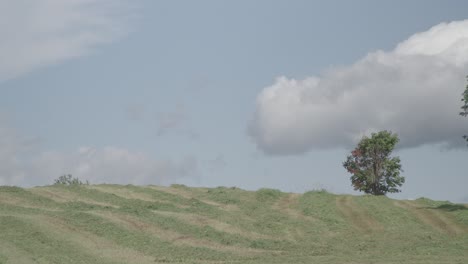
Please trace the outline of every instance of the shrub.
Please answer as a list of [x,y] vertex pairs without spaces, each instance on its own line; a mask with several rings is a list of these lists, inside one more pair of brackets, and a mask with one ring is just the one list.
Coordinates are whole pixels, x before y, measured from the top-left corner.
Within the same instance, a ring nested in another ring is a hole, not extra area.
[[256,191],[256,199],[259,201],[266,201],[275,200],[279,198],[282,194],[282,192],[281,191],[276,189],[263,188]]
[[74,186],[85,185],[89,185],[89,183],[86,179],[86,182],[83,182],[77,178],[73,178],[71,174],[65,174],[54,180],[54,185],[59,185]]

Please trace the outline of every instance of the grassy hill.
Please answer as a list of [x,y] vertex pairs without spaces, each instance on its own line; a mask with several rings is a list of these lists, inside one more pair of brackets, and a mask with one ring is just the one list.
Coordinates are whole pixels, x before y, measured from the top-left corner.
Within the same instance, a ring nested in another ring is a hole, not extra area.
[[400,201],[383,197],[336,195],[319,191],[306,193],[302,195],[264,189],[254,192],[233,188],[190,188],[183,186],[162,187],[156,186],[83,185],[74,187],[52,186],[24,189],[16,187],[0,187],[0,263],[136,263],[140,264],[153,263],[435,263],[468,263],[468,208],[464,205],[420,199],[413,201]]

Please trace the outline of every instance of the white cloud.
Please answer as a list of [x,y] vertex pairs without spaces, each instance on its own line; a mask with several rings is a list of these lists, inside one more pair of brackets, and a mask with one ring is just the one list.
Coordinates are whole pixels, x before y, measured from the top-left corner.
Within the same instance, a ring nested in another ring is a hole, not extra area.
[[130,151],[124,148],[110,146],[101,148],[87,147],[81,147],[71,152],[55,151],[44,151],[32,140],[23,140],[19,134],[8,126],[0,119],[0,185],[12,185],[27,186],[52,184],[53,180],[64,174],[70,174],[83,180],[88,180],[92,183],[145,184],[166,184],[174,182],[178,179],[185,177],[198,177],[199,172],[197,159],[189,155],[177,162],[169,159],[155,159],[144,153]]
[[125,34],[128,30],[127,24],[133,13],[133,7],[128,4],[127,0],[17,0],[13,1],[5,0],[0,0],[0,81],[16,77],[40,67],[58,63],[64,60],[84,55],[98,44],[109,42]]
[[197,160],[193,157],[187,157],[178,162],[167,159],[153,159],[144,153],[132,152],[126,149],[117,147],[110,146],[101,148],[85,147],[78,148],[77,150],[69,153],[57,152],[43,152],[32,160],[31,165],[31,171],[40,171],[47,180],[46,183],[50,183],[59,176],[65,174],[71,174],[83,180],[88,180],[93,183],[143,184],[165,184],[173,182],[177,179],[184,177],[196,176],[198,169]]
[[266,88],[258,95],[256,112],[249,126],[249,132],[260,149],[269,154],[298,154],[314,149],[349,147],[365,134],[374,131],[386,129],[399,133],[401,140],[400,147],[407,148],[427,144],[442,144],[446,146],[465,146],[461,137],[468,128],[468,121],[459,116],[461,94],[465,85],[465,77],[468,73],[468,20],[438,24],[426,32],[419,33],[402,42],[392,51],[378,51],[367,54],[364,58],[349,66],[330,70],[318,77],[309,77],[301,81],[280,76],[274,84]]

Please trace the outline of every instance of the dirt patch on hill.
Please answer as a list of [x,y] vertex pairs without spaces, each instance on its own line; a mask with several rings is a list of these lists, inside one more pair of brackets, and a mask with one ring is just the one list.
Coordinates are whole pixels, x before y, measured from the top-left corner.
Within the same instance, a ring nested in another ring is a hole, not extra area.
[[292,193],[290,193],[283,197],[276,203],[273,206],[274,209],[278,210],[283,213],[294,219],[299,219],[301,220],[312,221],[314,222],[318,220],[310,216],[305,216],[301,211],[296,209],[299,203],[300,194]]
[[118,208],[118,206],[109,203],[103,202],[98,201],[84,197],[72,192],[68,192],[63,190],[57,189],[50,190],[43,188],[33,188],[28,190],[30,191],[30,192],[40,196],[48,198],[56,202],[62,203],[71,202],[82,202],[88,204],[101,206],[105,206],[109,207]]
[[250,232],[234,226],[224,222],[219,221],[214,219],[199,215],[187,213],[181,213],[162,211],[153,211],[154,213],[166,216],[173,217],[190,224],[202,227],[205,226],[209,226],[220,232],[226,232],[226,233],[239,235],[247,238],[254,239],[261,239],[280,240],[274,237],[254,232]]
[[129,199],[133,199],[151,202],[160,202],[152,197],[151,195],[144,193],[140,193],[129,189],[124,187],[123,188],[108,186],[100,186],[96,185],[94,186],[88,186],[87,188],[96,190],[102,192],[106,193],[113,194],[122,198]]
[[427,208],[410,201],[396,201],[394,204],[409,211],[414,215],[421,221],[426,224],[441,232],[453,235],[463,234],[468,232],[467,228],[457,223],[449,216],[444,213],[439,211],[435,209]]
[[38,263],[30,256],[29,256],[28,252],[24,251],[13,245],[12,245],[5,241],[0,241],[0,256],[3,256],[7,259],[0,259],[0,260],[7,261],[4,263],[22,263],[20,264]]
[[182,188],[165,187],[161,186],[155,186],[151,185],[153,186],[148,186],[148,188],[168,193],[175,195],[180,196],[186,199],[196,199],[201,202],[218,208],[224,210],[228,211],[232,211],[239,210],[238,206],[230,204],[229,205],[220,203],[210,200],[202,198],[197,197],[197,195],[195,194],[182,189]]
[[[280,198],[272,207],[273,209],[278,211],[288,216],[289,218],[301,221],[311,222],[310,223],[319,221],[317,219],[311,216],[306,216],[298,209],[300,194],[290,193]],[[288,226],[288,228],[285,235],[288,240],[293,241],[297,241],[303,238],[304,235],[298,227],[294,225]]]
[[8,194],[4,194],[0,193],[0,205],[2,204],[24,208],[37,209],[53,211],[56,211],[57,209],[50,208],[42,206],[37,205],[26,199],[20,197],[16,197]]
[[223,245],[212,241],[195,238],[189,235],[179,233],[168,229],[164,229],[131,216],[107,212],[89,212],[95,215],[99,216],[109,221],[134,231],[138,231],[153,235],[161,239],[172,243],[176,245],[179,245],[195,247],[202,247],[214,250],[233,253],[241,255],[245,255],[263,253],[269,252],[270,253],[274,253],[277,251],[262,250],[232,246]]
[[69,242],[76,245],[81,248],[86,252],[97,257],[112,261],[118,263],[128,263],[135,262],[145,264],[154,263],[154,257],[146,255],[144,253],[131,249],[120,246],[112,241],[88,232],[69,225],[63,219],[45,216],[33,216],[28,217],[31,223],[38,226],[43,230],[45,230],[55,238]]
[[362,232],[370,232],[379,231],[383,230],[383,226],[376,220],[364,209],[355,204],[353,200],[352,196],[340,196],[336,198],[336,205],[339,210],[343,215],[345,217],[352,223],[355,228]]

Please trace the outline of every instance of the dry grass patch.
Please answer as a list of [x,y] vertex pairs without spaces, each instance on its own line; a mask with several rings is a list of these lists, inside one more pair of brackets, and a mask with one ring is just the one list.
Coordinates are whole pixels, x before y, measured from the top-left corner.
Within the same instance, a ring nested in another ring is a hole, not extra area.
[[7,195],[0,193],[0,204],[9,205],[24,208],[37,209],[50,210],[54,210],[52,209],[32,204],[26,199],[20,197],[16,197]]
[[154,263],[154,257],[146,255],[141,252],[120,246],[107,239],[69,225],[63,219],[47,216],[32,216],[28,218],[32,224],[39,226],[43,230],[47,230],[48,234],[53,234],[55,238],[69,242],[83,249],[88,253],[97,257],[106,259],[116,263],[130,263],[135,262],[145,264]]
[[224,204],[220,203],[210,200],[197,197],[197,195],[191,192],[186,191],[180,188],[167,187],[151,185],[152,186],[147,186],[148,188],[164,192],[175,195],[180,196],[186,199],[196,199],[201,202],[227,211],[234,211],[239,210],[239,207],[235,205],[231,204]]
[[266,252],[275,253],[275,251],[263,250],[225,245],[206,240],[195,238],[189,235],[181,234],[170,230],[164,229],[136,218],[126,215],[118,214],[110,212],[89,212],[92,214],[103,218],[110,222],[114,223],[134,231],[138,231],[156,236],[160,239],[173,243],[175,245],[183,246],[200,247],[206,248],[218,251],[233,253],[243,256],[253,254],[264,253]]
[[336,198],[336,205],[340,212],[352,223],[354,227],[360,231],[364,232],[383,231],[383,226],[376,220],[364,209],[355,204],[353,200],[352,196],[340,196]]
[[280,240],[280,239],[270,236],[253,232],[247,231],[227,223],[203,216],[195,214],[187,213],[182,213],[162,211],[158,211],[154,210],[154,213],[162,215],[176,218],[190,224],[202,227],[205,226],[209,226],[218,231],[233,234],[239,235],[247,238],[254,239],[261,239]]
[[95,200],[80,196],[77,193],[69,192],[55,188],[51,190],[44,188],[38,187],[40,188],[32,188],[28,190],[32,193],[50,199],[56,202],[62,203],[71,202],[82,202],[88,204],[100,206],[104,206],[116,208],[120,208],[117,206],[109,203],[97,201]]
[[278,202],[274,204],[273,208],[285,214],[294,219],[304,220],[308,221],[312,221],[314,222],[318,220],[310,216],[306,216],[300,211],[294,208],[297,208],[299,203],[298,199],[300,198],[301,194],[294,193],[290,193],[284,197],[281,198]]
[[467,233],[468,231],[466,227],[462,226],[457,223],[447,215],[437,210],[421,206],[413,202],[407,201],[396,201],[395,205],[410,211],[414,215],[420,220],[427,225],[428,225],[441,232],[453,235],[457,235]]
[[28,252],[26,252],[23,250],[19,249],[13,245],[12,245],[5,241],[0,241],[0,253],[1,255],[6,257],[6,263],[23,264],[35,264],[37,263],[33,258],[29,256]]
[[150,202],[162,202],[159,200],[155,200],[152,196],[145,193],[139,193],[134,191],[127,188],[118,188],[110,186],[105,186],[94,185],[90,186],[87,186],[87,188],[92,189],[106,193],[113,194],[122,198],[129,199],[133,199],[145,201]]
[[47,204],[43,205],[39,204],[41,203],[36,203],[30,199],[22,197],[10,195],[8,193],[4,193],[0,192],[0,207],[2,204],[28,209],[39,209],[45,211],[55,212],[60,211],[60,209],[52,207],[52,206],[48,207]]

